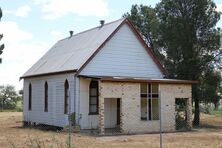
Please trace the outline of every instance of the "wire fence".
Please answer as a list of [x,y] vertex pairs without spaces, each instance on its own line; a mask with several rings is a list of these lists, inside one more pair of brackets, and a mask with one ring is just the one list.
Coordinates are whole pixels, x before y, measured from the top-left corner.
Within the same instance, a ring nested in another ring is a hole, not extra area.
[[[141,121],[142,124],[136,125],[136,129],[141,131],[137,133],[122,133],[120,128],[125,128],[117,124],[112,128],[105,128],[105,135],[101,136],[99,128],[81,130],[79,126],[73,124],[74,115],[69,111],[69,124],[64,127],[59,127],[47,125],[36,122],[23,122],[22,112],[0,112],[0,143],[1,147],[51,147],[55,148],[68,147],[68,148],[75,147],[81,148],[88,147],[162,147],[222,147],[222,117],[221,115],[222,111],[220,108],[217,110],[212,109],[211,105],[200,104],[200,126],[190,129],[187,123],[187,119],[186,100],[175,100],[175,112],[174,116],[164,116],[164,110],[161,110],[161,106],[159,106],[159,114],[152,118],[157,120],[148,121],[150,120]],[[150,127],[150,132],[141,130],[145,125]],[[105,120],[110,122],[110,125],[113,121],[111,119]],[[166,124],[167,121],[175,124]],[[161,104],[161,99],[158,103]],[[193,120],[193,113],[192,118]]]

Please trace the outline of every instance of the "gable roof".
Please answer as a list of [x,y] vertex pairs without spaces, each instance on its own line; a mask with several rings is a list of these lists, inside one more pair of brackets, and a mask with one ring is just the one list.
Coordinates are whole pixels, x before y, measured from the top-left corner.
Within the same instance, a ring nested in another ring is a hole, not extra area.
[[137,37],[148,53],[154,61],[162,73],[165,74],[165,70],[164,69],[150,48],[146,44],[143,40],[141,36],[130,21],[126,18],[122,18],[113,22],[105,24],[102,27],[100,26],[78,33],[70,37],[60,40],[41,58],[20,78],[22,78],[38,76],[55,74],[73,72],[77,72],[78,75],[82,70],[95,56],[102,48],[114,35],[121,27],[125,23],[129,25],[130,28]]

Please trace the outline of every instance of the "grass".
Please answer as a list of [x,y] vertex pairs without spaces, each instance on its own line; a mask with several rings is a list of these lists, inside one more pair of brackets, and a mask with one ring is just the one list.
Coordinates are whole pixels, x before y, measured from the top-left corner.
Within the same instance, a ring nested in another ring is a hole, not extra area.
[[18,109],[3,109],[5,110],[0,110],[0,112],[22,112],[22,110]]
[[[67,147],[68,134],[63,132],[53,131],[46,131],[37,129],[29,128],[22,128],[22,112],[0,112],[0,147],[6,148],[15,147],[15,148],[20,147],[37,147],[46,148],[50,147],[54,148]],[[222,148],[222,117],[211,115],[201,114],[201,123],[202,127],[194,130],[190,132],[166,133],[163,134],[163,147],[166,148],[176,147],[183,148],[194,148],[198,147],[209,148]],[[86,134],[72,134],[72,143],[73,147],[88,148],[88,147],[97,148],[104,148],[109,147],[120,148],[125,147],[134,148],[139,147],[144,148],[146,147],[155,148],[159,147],[159,134],[149,134],[135,135],[113,136],[108,136],[100,137],[90,136]]]
[[210,111],[210,114],[220,117],[222,117],[222,109],[220,110],[216,110]]

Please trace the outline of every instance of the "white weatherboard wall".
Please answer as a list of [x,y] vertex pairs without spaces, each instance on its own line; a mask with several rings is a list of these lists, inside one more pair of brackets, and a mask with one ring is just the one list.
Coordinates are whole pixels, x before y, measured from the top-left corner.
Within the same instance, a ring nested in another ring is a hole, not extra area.
[[90,82],[91,80],[89,79],[79,78],[80,82],[80,97],[79,95],[80,101],[80,123],[81,129],[94,129],[98,127],[98,115],[89,115],[89,88]]
[[[66,79],[68,80],[71,100],[71,112],[75,111],[74,110],[74,74],[64,74],[62,75],[46,76],[31,78],[25,78],[24,81],[24,97],[23,95],[24,103],[24,108],[23,106],[24,112],[24,121],[29,121],[38,123],[51,125],[63,127],[63,126],[68,125],[68,116],[64,114],[64,84]],[[44,112],[44,85],[47,80],[48,86],[48,112]],[[32,109],[30,112],[28,109],[29,84],[31,81],[32,87]]]
[[120,76],[135,77],[158,78],[162,78],[163,76],[160,71],[159,69],[147,52],[143,46],[131,30],[127,24],[124,24],[110,40],[88,64],[82,71],[80,74],[85,75],[89,75],[112,76]]

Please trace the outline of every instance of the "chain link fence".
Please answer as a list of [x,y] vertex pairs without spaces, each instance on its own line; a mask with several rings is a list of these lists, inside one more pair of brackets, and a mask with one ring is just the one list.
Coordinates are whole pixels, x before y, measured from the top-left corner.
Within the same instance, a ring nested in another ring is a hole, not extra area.
[[[46,148],[51,147],[55,148],[68,147],[107,147],[174,147],[222,147],[222,122],[221,109],[215,110],[210,105],[200,104],[200,126],[194,127],[190,130],[187,125],[186,100],[175,100],[175,115],[166,117],[163,111],[156,115],[151,118],[158,119],[152,121],[147,120],[142,122],[154,130],[154,132],[148,132],[141,130],[139,134],[129,133],[121,133],[120,125],[116,124],[114,128],[105,128],[105,136],[101,136],[98,128],[90,130],[80,130],[80,127],[74,124],[75,114],[70,113],[69,124],[65,127],[58,127],[46,125],[35,122],[23,122],[22,112],[0,112],[0,147],[44,147]],[[174,123],[173,127],[164,123],[167,120],[163,119],[168,117],[167,121]],[[145,126],[142,124],[137,126],[139,130]],[[167,131],[166,129],[172,129],[172,128],[176,129],[172,131],[171,130]],[[112,122],[111,118],[109,122]],[[162,120],[162,126],[160,125]],[[161,104],[161,99],[159,103]]]

